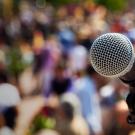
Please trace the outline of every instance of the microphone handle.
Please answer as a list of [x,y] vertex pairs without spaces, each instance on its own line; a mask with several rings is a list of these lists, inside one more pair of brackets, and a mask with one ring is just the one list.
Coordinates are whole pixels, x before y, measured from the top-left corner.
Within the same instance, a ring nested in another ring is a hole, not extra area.
[[127,118],[127,122],[130,124],[134,124],[135,126],[135,87],[130,87],[130,91],[126,99],[126,102],[128,106],[129,110],[129,114]]
[[121,81],[129,85],[130,87],[134,87],[135,89],[135,61],[130,71],[123,76],[119,78]]
[[130,124],[135,125],[135,61],[133,65],[133,66],[130,71],[123,76],[119,78],[122,82],[129,85],[129,90],[130,90],[128,95],[126,99],[126,102],[128,106],[129,112],[129,114],[127,118],[127,122]]

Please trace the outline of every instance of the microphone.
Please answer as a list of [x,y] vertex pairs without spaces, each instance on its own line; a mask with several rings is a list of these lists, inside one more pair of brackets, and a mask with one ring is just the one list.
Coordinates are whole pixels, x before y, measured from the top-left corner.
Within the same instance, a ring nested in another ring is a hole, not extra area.
[[128,38],[124,35],[119,33],[106,33],[108,34],[104,34],[98,37],[93,43],[90,50],[90,60],[92,65],[96,72],[103,76],[111,78],[117,78],[121,79],[124,83],[127,83],[130,87],[130,92],[127,97],[126,100],[130,113],[127,119],[129,124],[135,124],[135,89],[134,91],[135,85],[135,58],[134,49],[132,44]]
[[117,33],[109,33],[102,35],[95,40],[92,45],[90,51],[90,55],[91,63],[93,67],[96,71],[97,72],[103,76],[109,77],[112,78],[120,77],[124,75],[128,72],[130,71],[133,66],[134,60],[134,50],[132,44],[127,37],[121,34]]

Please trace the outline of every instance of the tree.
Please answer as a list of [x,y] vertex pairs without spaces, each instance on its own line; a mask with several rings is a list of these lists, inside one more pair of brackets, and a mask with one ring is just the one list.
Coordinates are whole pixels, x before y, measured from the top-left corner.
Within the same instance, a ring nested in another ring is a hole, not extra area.
[[121,11],[125,9],[127,5],[127,0],[94,0],[95,2],[95,3],[103,5],[108,9],[111,11]]
[[78,3],[82,0],[45,0],[49,3],[51,3],[56,6],[64,5],[71,4]]

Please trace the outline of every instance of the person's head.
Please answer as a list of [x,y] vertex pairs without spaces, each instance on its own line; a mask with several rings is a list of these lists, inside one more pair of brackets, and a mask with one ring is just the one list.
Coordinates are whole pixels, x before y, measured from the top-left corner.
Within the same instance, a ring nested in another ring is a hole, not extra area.
[[65,103],[63,102],[70,104],[73,108],[74,115],[81,115],[82,109],[81,111],[82,107],[81,109],[81,104],[79,98],[76,96],[78,95],[76,95],[72,92],[68,92],[66,93],[61,96],[61,102]]
[[66,68],[64,64],[65,63],[62,63],[58,64],[55,68],[55,76],[57,79],[61,78],[59,79],[63,79],[64,75],[64,72]]
[[3,107],[4,108],[15,106],[19,104],[21,99],[20,98],[19,91],[14,85],[7,83],[4,83],[0,84],[0,111]]
[[78,77],[82,77],[86,74],[85,73],[87,67],[88,61],[88,53],[85,47],[81,45],[77,44],[79,45],[77,45],[71,50],[69,58],[70,58],[69,60],[69,64],[71,72],[77,77],[80,78]]
[[57,110],[56,115],[56,130],[59,131],[60,134],[63,135],[75,135],[74,131],[72,130],[71,125],[72,122],[74,117],[74,113],[73,108],[69,103],[65,102],[61,103]]
[[58,115],[60,115],[61,119],[71,122],[69,121],[72,121],[74,115],[74,111],[72,106],[67,102],[62,102],[64,103],[61,103],[58,109]]

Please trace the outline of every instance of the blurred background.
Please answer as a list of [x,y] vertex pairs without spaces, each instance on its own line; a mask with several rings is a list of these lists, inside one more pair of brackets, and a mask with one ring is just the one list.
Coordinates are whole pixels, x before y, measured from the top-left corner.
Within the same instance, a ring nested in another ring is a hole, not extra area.
[[126,0],[0,0],[0,135],[135,135],[135,130],[134,126],[128,125],[126,119],[128,113],[128,109],[125,102],[128,92],[128,86],[124,85],[120,80],[104,78],[97,74],[91,66],[89,55],[90,48],[93,42],[99,35],[110,32],[116,32],[124,34],[130,39],[134,47],[135,43],[135,0]]

